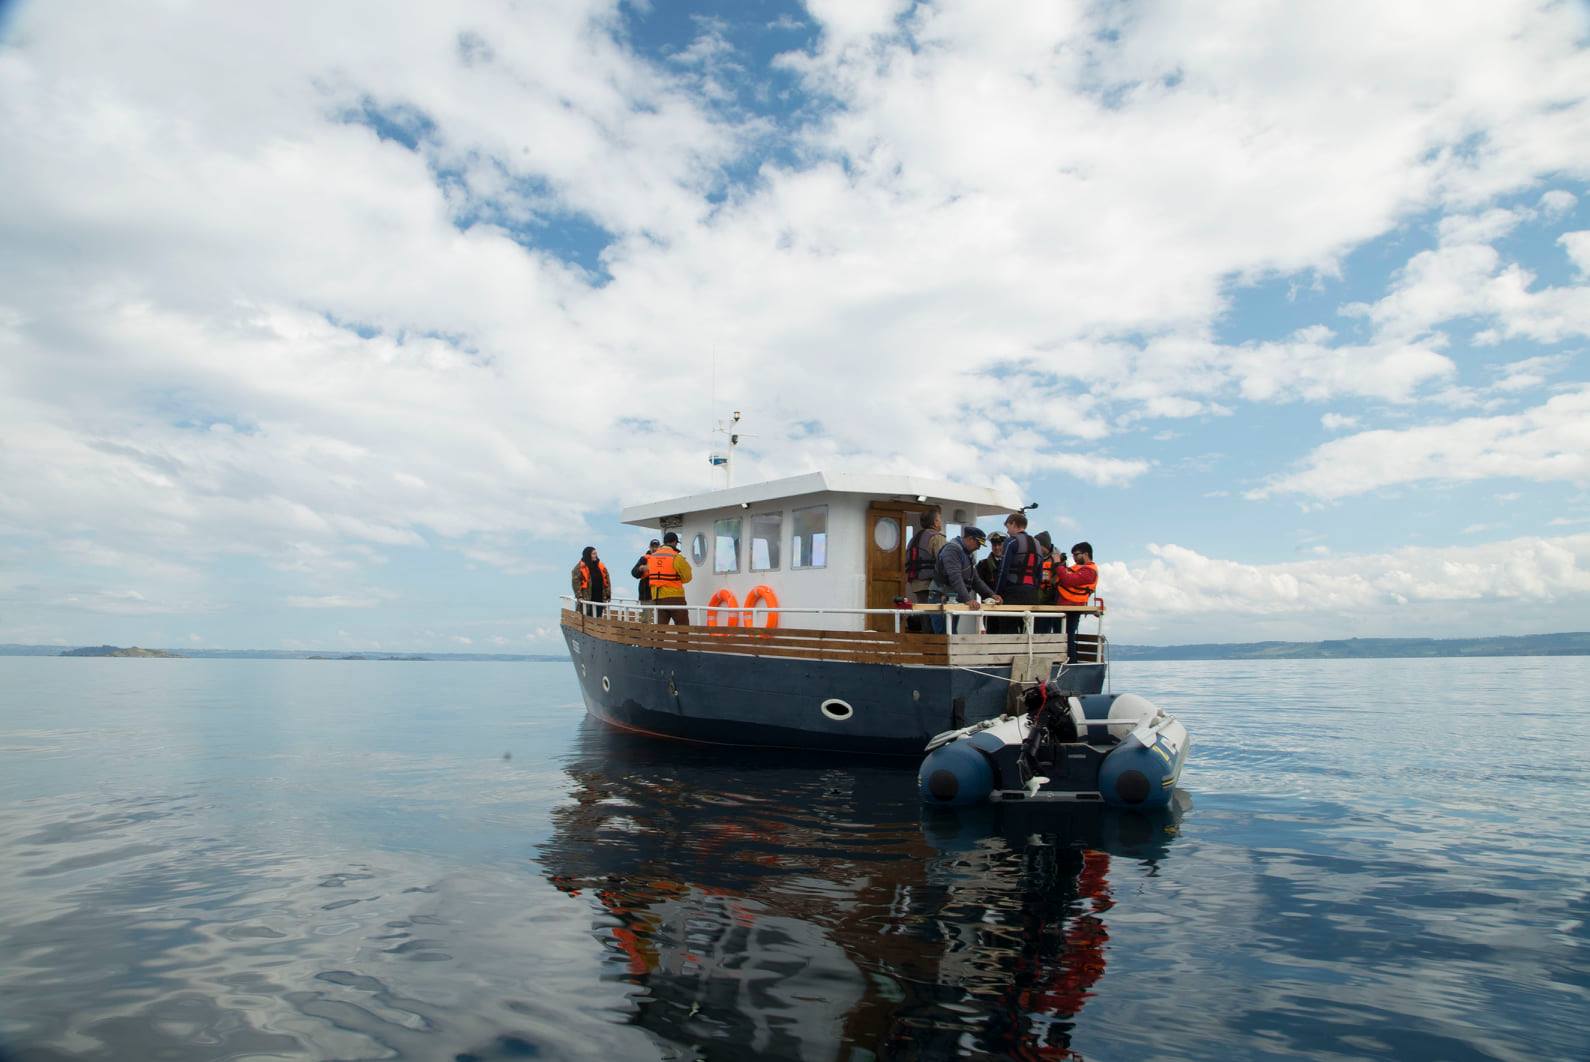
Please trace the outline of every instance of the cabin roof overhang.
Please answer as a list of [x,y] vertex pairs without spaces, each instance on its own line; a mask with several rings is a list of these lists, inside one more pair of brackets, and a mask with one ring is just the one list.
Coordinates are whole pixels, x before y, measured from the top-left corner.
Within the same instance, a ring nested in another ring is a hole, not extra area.
[[1023,502],[1011,489],[967,485],[915,476],[818,472],[734,487],[622,508],[621,522],[639,527],[656,527],[662,518],[682,516],[741,505],[756,505],[776,501],[796,501],[804,497],[827,493],[857,494],[883,498],[896,497],[914,502],[919,498],[943,507],[965,507],[980,513],[1016,510]]

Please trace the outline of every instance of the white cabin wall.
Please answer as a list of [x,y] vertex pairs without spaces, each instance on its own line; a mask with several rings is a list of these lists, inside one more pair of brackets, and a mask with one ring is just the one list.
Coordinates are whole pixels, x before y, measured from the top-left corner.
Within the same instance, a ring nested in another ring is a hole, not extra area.
[[[727,587],[741,603],[755,586],[766,584],[774,591],[782,608],[863,608],[865,600],[865,516],[870,499],[854,495],[827,493],[752,505],[748,508],[728,507],[688,514],[678,529],[681,549],[693,567],[693,580],[685,587],[687,604],[705,606],[717,589]],[[827,561],[825,568],[792,570],[790,566],[794,509],[823,505],[828,506]],[[774,512],[782,513],[779,569],[750,572],[750,517]],[[742,518],[740,572],[716,574],[713,570],[714,524],[718,519]],[[838,615],[783,615],[780,626],[827,630],[863,630],[863,617]],[[689,550],[695,534],[705,534],[709,545],[707,561],[697,565]],[[634,581],[624,596],[634,596]]]
[[[741,603],[755,586],[766,584],[775,592],[782,608],[860,609],[865,607],[869,511],[875,497],[858,493],[817,492],[797,497],[750,503],[749,507],[727,506],[685,514],[680,528],[681,548],[693,566],[693,581],[686,586],[686,602],[692,606],[705,606],[718,588],[728,588]],[[823,568],[794,570],[790,567],[794,509],[823,505],[828,507],[827,565]],[[750,520],[754,515],[781,512],[780,567],[774,571],[750,572]],[[735,517],[742,519],[741,568],[739,572],[718,574],[713,571],[714,521]],[[827,630],[864,630],[865,618],[857,615],[784,615],[780,626]],[[969,519],[978,520],[987,532],[1002,524],[1004,512],[930,498],[927,504],[942,504],[948,518],[956,507],[967,508]],[[709,545],[707,561],[698,564],[691,555],[691,542],[697,533],[706,535]],[[901,550],[914,532],[915,526],[902,527]],[[632,599],[636,590],[633,579],[619,596]]]

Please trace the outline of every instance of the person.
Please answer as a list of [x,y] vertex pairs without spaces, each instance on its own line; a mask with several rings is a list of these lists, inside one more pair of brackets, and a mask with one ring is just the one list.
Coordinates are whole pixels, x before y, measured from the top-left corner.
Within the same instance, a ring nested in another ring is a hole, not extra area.
[[977,574],[983,581],[991,586],[997,582],[999,566],[1002,559],[1005,536],[999,532],[994,532],[988,536],[988,544],[990,548],[990,556],[979,560],[976,566]]
[[[997,580],[993,585],[995,592],[1007,605],[1039,605],[1041,598],[1041,558],[1036,540],[1026,531],[1028,520],[1025,512],[1018,511],[1009,515],[1004,523],[1007,538]],[[1023,633],[1025,623],[1018,617],[989,620],[988,629],[994,633]]]
[[611,599],[611,580],[607,569],[600,559],[594,546],[588,546],[583,549],[580,562],[576,564],[571,574],[571,583],[576,601],[592,603],[579,606],[590,615],[600,617],[604,611],[604,603]]
[[[691,566],[678,549],[679,535],[670,530],[663,537],[661,545],[647,556],[648,578],[653,604],[660,606],[655,609],[656,623],[689,626],[689,618],[684,587],[693,577]],[[664,602],[670,603],[672,607],[662,607]]]
[[[907,592],[914,603],[928,603],[933,581],[936,559],[945,542],[941,508],[934,506],[919,516],[919,527],[905,551],[905,575]],[[907,631],[922,632],[925,628],[922,617],[912,616],[906,619]]]
[[651,598],[650,583],[648,571],[648,558],[661,546],[661,542],[654,538],[650,542],[645,554],[632,566],[631,576],[639,581],[637,595],[640,602],[649,602]]
[[[1061,566],[1056,575],[1056,586],[1061,603],[1067,605],[1086,605],[1097,589],[1098,575],[1090,542],[1083,541],[1073,545],[1071,554],[1076,564],[1069,568]],[[1076,657],[1076,636],[1084,613],[1065,613],[1068,659],[1074,661]]]
[[[1058,605],[1059,601],[1054,579],[1057,564],[1063,563],[1064,553],[1057,554],[1053,546],[1052,537],[1048,531],[1041,531],[1033,537],[1040,547],[1041,565],[1040,597],[1039,604],[1049,606]],[[1053,634],[1061,632],[1063,623],[1062,614],[1041,614],[1034,619],[1034,634]]]
[[[969,606],[973,611],[980,608],[978,594],[995,604],[1001,603],[992,588],[977,575],[974,559],[986,540],[984,532],[975,526],[968,525],[963,528],[959,538],[946,542],[936,557],[930,600],[943,603],[953,598],[955,602]],[[947,629],[945,613],[940,612],[930,617],[933,633],[943,634]]]

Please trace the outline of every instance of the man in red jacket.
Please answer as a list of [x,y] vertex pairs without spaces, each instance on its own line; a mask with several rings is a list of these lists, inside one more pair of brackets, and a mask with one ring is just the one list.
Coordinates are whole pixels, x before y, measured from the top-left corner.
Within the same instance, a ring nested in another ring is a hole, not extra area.
[[[1060,605],[1086,605],[1096,591],[1098,575],[1091,544],[1085,541],[1074,544],[1071,551],[1075,564],[1069,567],[1057,566],[1054,571],[1054,582]],[[1066,613],[1067,651],[1068,661],[1076,661],[1076,634],[1082,619],[1082,613]]]

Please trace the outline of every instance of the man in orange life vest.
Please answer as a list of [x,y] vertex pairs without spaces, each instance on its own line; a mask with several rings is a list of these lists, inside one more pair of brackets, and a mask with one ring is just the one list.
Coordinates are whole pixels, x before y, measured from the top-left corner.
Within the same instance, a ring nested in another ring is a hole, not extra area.
[[[608,571],[599,558],[595,547],[588,546],[583,549],[581,559],[571,572],[571,583],[576,600],[590,602],[608,602],[611,598],[611,583]],[[581,605],[592,616],[602,616],[604,609],[603,604]]]
[[[691,566],[678,549],[679,537],[676,532],[670,531],[664,535],[661,546],[647,557],[647,574],[653,604],[659,606],[655,611],[656,624],[690,625],[684,587],[693,577]],[[666,603],[674,607],[663,607]]]
[[[1074,544],[1071,553],[1076,564],[1070,567],[1057,567],[1055,574],[1055,585],[1061,605],[1086,605],[1097,588],[1098,575],[1091,544],[1085,541]],[[1082,619],[1082,613],[1066,613],[1067,657],[1073,661],[1076,656],[1076,635]]]
[[[1036,540],[1026,531],[1028,520],[1025,512],[1019,511],[1008,516],[1004,524],[1007,536],[995,591],[1006,605],[1036,605],[1041,603],[1042,565],[1042,553]],[[1025,629],[1022,619],[1013,617],[988,620],[987,627],[990,633],[1020,633]]]

